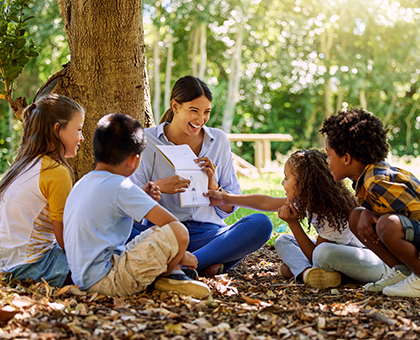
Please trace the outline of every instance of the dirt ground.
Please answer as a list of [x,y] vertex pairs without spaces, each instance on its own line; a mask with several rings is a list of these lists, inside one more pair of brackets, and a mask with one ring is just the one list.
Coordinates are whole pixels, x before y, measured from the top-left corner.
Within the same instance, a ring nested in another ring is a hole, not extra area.
[[282,281],[277,275],[278,257],[273,247],[265,246],[241,262],[235,269],[213,279],[201,279],[212,288],[212,298],[202,301],[175,294],[149,291],[133,297],[113,298],[95,294],[85,294],[72,285],[62,288],[50,287],[45,283],[9,281],[2,279],[0,314],[0,339],[171,339],[175,340],[190,339],[410,339],[420,339],[420,304],[417,298],[390,298],[378,293],[366,293],[360,284],[348,283],[335,289],[320,290],[307,288],[292,281]]

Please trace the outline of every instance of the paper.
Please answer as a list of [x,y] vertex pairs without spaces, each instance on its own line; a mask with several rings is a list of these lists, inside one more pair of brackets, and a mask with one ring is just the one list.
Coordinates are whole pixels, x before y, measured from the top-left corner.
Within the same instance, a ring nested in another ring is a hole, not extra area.
[[208,197],[204,197],[203,194],[208,192],[208,178],[207,173],[202,170],[197,163],[193,162],[197,157],[188,145],[155,145],[158,149],[173,167],[177,175],[190,180],[190,184],[186,191],[180,194],[181,207],[185,207],[206,206],[210,205],[210,201]]

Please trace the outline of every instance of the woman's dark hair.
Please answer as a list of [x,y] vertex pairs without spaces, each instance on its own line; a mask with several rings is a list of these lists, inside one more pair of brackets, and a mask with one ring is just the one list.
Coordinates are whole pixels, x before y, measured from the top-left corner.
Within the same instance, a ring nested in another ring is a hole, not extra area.
[[336,182],[331,174],[331,171],[326,161],[327,157],[326,152],[315,149],[297,151],[292,154],[288,160],[290,162],[292,171],[296,179],[296,187],[297,197],[294,203],[298,212],[298,220],[301,221],[308,216],[309,228],[311,225],[311,221],[314,213],[316,215],[318,223],[317,227],[321,229],[325,226],[325,221],[327,221],[330,227],[337,230],[341,233],[348,221],[351,211],[358,206],[355,196],[346,186],[342,181]]
[[[202,80],[196,77],[188,75],[178,79],[172,90],[170,101],[174,100],[180,104],[194,100],[204,95],[211,103],[213,97],[211,92],[209,88],[206,83]],[[160,120],[160,124],[164,122],[172,122],[174,114],[171,106],[164,114]]]
[[[31,168],[44,156],[48,155],[59,163],[65,166],[73,177],[73,172],[65,157],[66,150],[64,145],[59,136],[59,131],[65,128],[76,112],[84,114],[84,110],[80,105],[70,98],[56,94],[50,94],[40,98],[25,109],[23,113],[22,138],[18,149],[17,156],[0,182],[0,198],[13,181],[21,174],[24,169],[29,170],[28,165],[32,162]],[[58,122],[58,131],[55,127]],[[36,162],[32,161],[37,158]]]

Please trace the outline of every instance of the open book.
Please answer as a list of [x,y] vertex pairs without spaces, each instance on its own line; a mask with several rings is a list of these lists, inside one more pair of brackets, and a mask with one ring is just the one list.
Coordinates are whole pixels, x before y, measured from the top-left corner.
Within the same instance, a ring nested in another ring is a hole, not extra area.
[[210,205],[210,201],[208,197],[204,197],[203,194],[208,192],[208,184],[209,180],[206,172],[201,169],[198,164],[194,162],[197,157],[188,145],[155,145],[158,149],[173,167],[177,175],[190,180],[190,184],[185,192],[180,193],[180,197],[181,207],[207,206]]

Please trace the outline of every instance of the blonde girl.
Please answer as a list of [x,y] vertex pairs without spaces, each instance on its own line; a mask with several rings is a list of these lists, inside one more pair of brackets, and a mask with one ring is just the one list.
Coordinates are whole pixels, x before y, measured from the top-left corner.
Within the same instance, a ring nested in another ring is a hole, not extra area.
[[82,130],[84,119],[84,109],[72,99],[56,94],[51,94],[41,98],[24,110],[23,134],[16,158],[0,182],[0,271],[9,272],[15,277],[23,280],[27,278],[35,280],[45,279],[51,285],[61,286],[65,283],[69,270],[64,250],[63,235],[63,214],[65,202],[74,182],[74,174],[66,158],[75,157],[83,139]]

